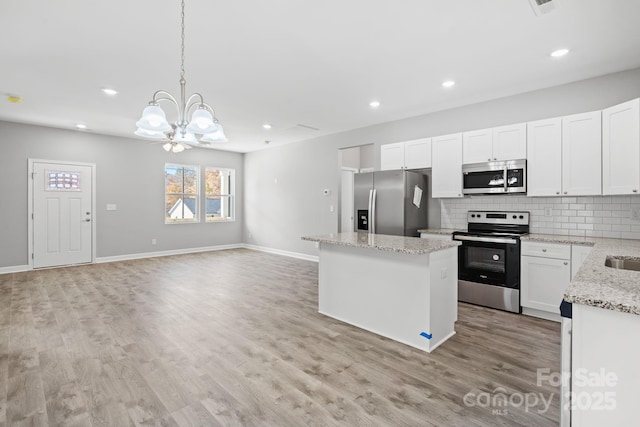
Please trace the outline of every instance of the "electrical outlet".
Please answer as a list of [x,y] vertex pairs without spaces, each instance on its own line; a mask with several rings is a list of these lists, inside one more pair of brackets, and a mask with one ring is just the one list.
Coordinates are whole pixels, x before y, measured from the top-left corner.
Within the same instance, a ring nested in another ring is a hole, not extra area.
[[448,269],[446,267],[441,269],[441,279],[446,279],[448,276]]
[[636,208],[638,207],[631,209],[631,217],[633,220],[640,221],[640,208]]
[[156,245],[157,241],[157,239],[153,238],[152,240],[151,238],[151,243],[152,245]]
[[552,217],[552,208],[545,208],[544,211],[544,216],[547,217]]

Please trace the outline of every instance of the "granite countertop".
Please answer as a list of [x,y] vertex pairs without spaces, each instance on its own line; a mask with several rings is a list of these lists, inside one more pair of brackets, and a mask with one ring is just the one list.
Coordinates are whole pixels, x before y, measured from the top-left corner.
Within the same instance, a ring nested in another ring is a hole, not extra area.
[[438,229],[431,228],[429,229],[421,229],[417,230],[419,234],[420,233],[428,233],[432,234],[449,235],[456,231],[460,231],[461,230],[449,229],[444,229],[436,228]]
[[640,315],[640,272],[606,267],[605,262],[608,255],[621,256],[640,257],[640,240],[616,239],[597,238],[591,239],[594,243],[593,248],[565,292],[564,299],[569,302],[598,307],[611,310]]
[[426,254],[458,246],[460,242],[399,236],[376,234],[371,234],[364,232],[354,232],[352,233],[337,233],[315,236],[303,236],[302,240],[354,247],[366,248],[399,253],[412,254]]
[[548,243],[569,244],[589,246],[594,246],[595,244],[604,240],[617,240],[615,239],[607,239],[592,237],[586,237],[572,236],[560,235],[538,234],[528,234],[521,237],[521,241],[543,242]]

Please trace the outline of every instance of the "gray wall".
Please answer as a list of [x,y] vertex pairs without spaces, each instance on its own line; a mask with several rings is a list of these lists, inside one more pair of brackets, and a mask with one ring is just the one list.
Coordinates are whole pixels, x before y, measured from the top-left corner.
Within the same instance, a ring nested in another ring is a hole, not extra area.
[[[0,170],[3,174],[0,189],[0,223],[2,227],[0,234],[0,267],[28,265],[27,220],[28,158],[96,163],[97,211],[94,216],[97,228],[97,257],[103,257],[241,243],[242,239],[243,193],[243,154],[214,150],[194,149],[178,154],[166,153],[160,145],[138,140],[5,122],[0,122],[0,130],[3,151],[0,155]],[[167,162],[205,166],[236,168],[236,222],[164,225],[164,165]],[[117,211],[105,211],[106,203],[117,204]],[[151,245],[151,238],[157,238],[157,245]]]
[[[379,148],[382,144],[541,119],[601,109],[640,96],[640,68],[587,80],[481,103],[322,137],[294,144],[266,149],[245,155],[246,202],[245,207],[245,241],[251,244],[313,255],[318,254],[313,244],[301,241],[299,236],[323,233],[336,232],[338,228],[337,201],[339,174],[336,166],[338,162],[338,149],[374,142],[375,169],[379,168],[380,161]],[[332,189],[331,196],[322,196],[322,188]],[[334,212],[330,212],[330,204],[335,206]],[[278,184],[273,183],[277,176]]]

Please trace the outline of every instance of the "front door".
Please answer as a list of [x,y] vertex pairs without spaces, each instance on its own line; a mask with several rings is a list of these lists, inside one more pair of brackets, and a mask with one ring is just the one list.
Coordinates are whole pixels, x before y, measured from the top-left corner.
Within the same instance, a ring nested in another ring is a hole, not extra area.
[[92,262],[92,167],[86,165],[34,162],[32,179],[33,191],[33,268],[39,268]]

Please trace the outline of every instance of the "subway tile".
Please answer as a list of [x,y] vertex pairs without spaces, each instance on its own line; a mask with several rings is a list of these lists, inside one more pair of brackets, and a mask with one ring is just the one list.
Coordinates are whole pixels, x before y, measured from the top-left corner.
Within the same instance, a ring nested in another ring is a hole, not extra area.
[[610,230],[614,231],[629,232],[630,232],[630,225],[612,225],[612,229]]
[[607,210],[615,211],[619,211],[622,209],[622,205],[618,203],[614,203],[607,205]]
[[573,203],[569,205],[569,209],[574,210],[584,210],[585,208],[585,204]]
[[584,237],[585,235],[585,230],[569,230],[569,235],[571,236],[575,236]]
[[561,197],[562,203],[567,203],[571,204],[572,203],[576,203],[577,201],[576,197]]
[[581,217],[592,217],[594,213],[592,210],[582,210],[577,212],[577,215]]
[[594,201],[594,197],[578,197],[578,203],[593,203]]
[[585,220],[586,223],[597,224],[601,224],[603,220],[603,218],[601,217],[586,217]]
[[631,212],[629,211],[612,211],[612,215],[613,217],[622,218],[630,218],[631,216]]
[[621,238],[621,232],[607,231],[603,231],[603,237],[608,238]]
[[621,223],[620,220],[620,218],[603,218],[603,224],[615,224],[617,225]]
[[603,204],[601,203],[587,203],[589,204],[585,204],[585,209],[588,210],[594,210],[592,211],[599,210],[603,210]]
[[554,216],[553,219],[554,222],[559,223],[564,223],[569,222],[569,221],[568,217],[562,216]]
[[612,203],[611,198],[611,196],[603,196],[598,199],[598,203],[608,204]]
[[611,217],[613,212],[604,210],[602,211],[594,211],[594,216],[597,217]]
[[626,233],[622,234],[622,238],[631,239],[640,239],[640,232],[628,232],[630,233]]
[[566,229],[577,229],[577,224],[575,223],[563,223],[561,228]]
[[640,232],[640,225],[631,225],[631,231],[634,232]]
[[585,218],[583,217],[578,216],[576,217],[571,217],[569,218],[569,222],[576,223],[585,223]]
[[593,230],[594,228],[594,224],[577,224],[577,228],[580,230]]
[[575,216],[577,215],[577,211],[575,210],[562,210],[562,215],[570,217]]
[[545,228],[541,228],[540,230],[535,233],[542,234],[552,234],[554,233],[554,229]]
[[627,204],[631,203],[631,200],[629,196],[614,196],[610,199],[612,199],[612,203]]
[[611,231],[611,224],[594,224],[594,230],[605,231]]
[[588,237],[602,237],[602,231],[593,231],[585,230],[585,236]]

